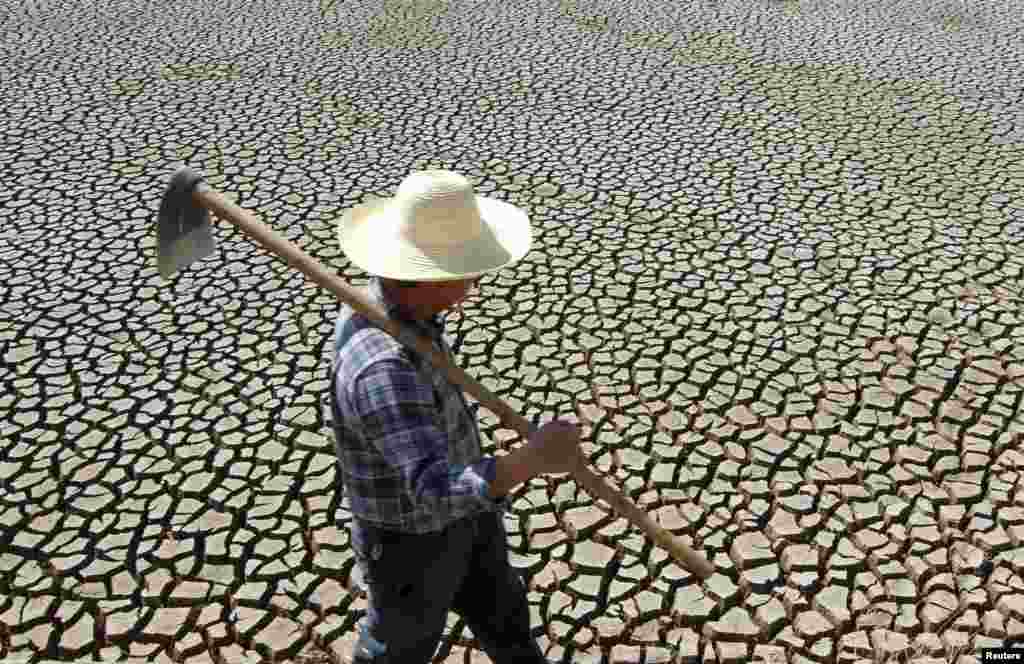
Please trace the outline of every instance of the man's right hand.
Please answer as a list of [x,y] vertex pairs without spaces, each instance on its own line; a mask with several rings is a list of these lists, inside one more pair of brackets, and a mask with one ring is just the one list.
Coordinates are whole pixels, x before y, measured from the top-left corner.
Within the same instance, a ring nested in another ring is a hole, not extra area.
[[519,484],[541,474],[574,472],[577,468],[585,468],[586,461],[579,446],[580,434],[578,426],[569,422],[554,420],[533,432],[526,443],[508,454],[496,457],[495,476],[488,489],[488,494],[492,499],[504,496]]
[[553,420],[533,432],[526,446],[525,453],[534,475],[553,473],[570,473],[586,465],[580,446],[580,433],[578,425],[562,420]]

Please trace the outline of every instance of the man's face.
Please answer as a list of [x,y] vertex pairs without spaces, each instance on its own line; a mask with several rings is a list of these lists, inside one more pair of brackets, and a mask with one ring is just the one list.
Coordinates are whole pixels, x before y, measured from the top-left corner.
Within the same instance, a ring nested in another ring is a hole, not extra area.
[[421,282],[412,287],[397,287],[389,291],[390,295],[408,308],[413,310],[418,317],[426,318],[449,309],[463,301],[480,281],[479,276],[469,279],[439,282]]
[[415,290],[417,299],[426,308],[436,313],[449,309],[465,299],[479,281],[479,277],[470,279],[446,282],[439,282],[419,284]]

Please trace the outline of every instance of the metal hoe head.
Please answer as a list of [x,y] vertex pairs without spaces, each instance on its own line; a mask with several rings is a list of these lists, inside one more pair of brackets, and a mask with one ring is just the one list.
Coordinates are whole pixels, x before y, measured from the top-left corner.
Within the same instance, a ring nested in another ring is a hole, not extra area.
[[208,211],[193,200],[193,192],[209,188],[202,181],[202,175],[187,167],[181,167],[171,177],[161,203],[157,218],[157,261],[161,276],[166,279],[182,268],[213,253],[216,247]]

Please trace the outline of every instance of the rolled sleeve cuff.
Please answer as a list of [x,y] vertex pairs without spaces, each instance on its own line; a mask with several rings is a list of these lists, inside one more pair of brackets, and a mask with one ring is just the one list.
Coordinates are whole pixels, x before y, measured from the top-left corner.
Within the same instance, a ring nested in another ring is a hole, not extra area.
[[496,506],[502,509],[507,508],[507,497],[503,496],[497,499],[492,498],[489,494],[490,487],[496,476],[496,459],[491,456],[482,459],[471,466],[475,471],[474,475],[477,482],[476,486],[477,494],[486,504]]

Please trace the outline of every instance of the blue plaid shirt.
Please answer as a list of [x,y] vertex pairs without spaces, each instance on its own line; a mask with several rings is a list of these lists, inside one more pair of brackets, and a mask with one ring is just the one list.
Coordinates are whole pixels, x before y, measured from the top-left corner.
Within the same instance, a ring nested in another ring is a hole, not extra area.
[[[483,511],[505,509],[505,499],[493,500],[486,494],[495,474],[495,458],[482,455],[477,419],[459,387],[451,383],[429,360],[403,345],[347,305],[342,305],[336,323],[330,394],[339,476],[353,516],[387,530],[420,533],[439,531],[453,521]],[[371,278],[366,290],[369,298],[395,319],[433,341],[436,348],[453,360],[453,354],[443,335],[444,319],[438,314],[428,321],[416,321],[385,297],[379,278]]]

